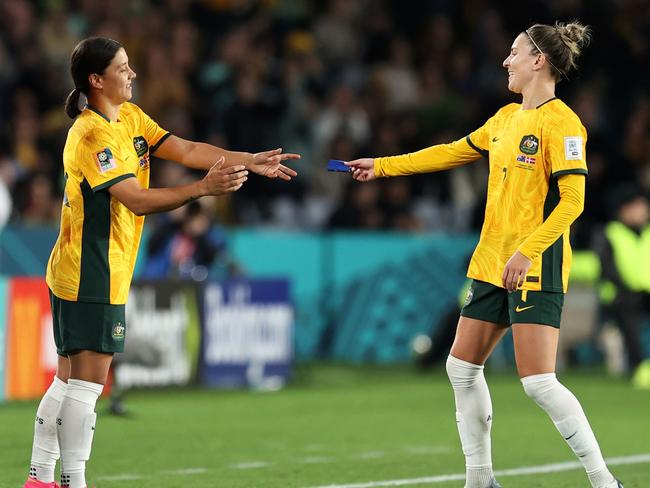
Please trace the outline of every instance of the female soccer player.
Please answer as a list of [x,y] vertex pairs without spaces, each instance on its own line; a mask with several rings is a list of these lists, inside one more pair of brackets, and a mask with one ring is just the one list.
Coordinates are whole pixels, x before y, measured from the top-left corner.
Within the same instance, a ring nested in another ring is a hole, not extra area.
[[508,71],[508,90],[522,95],[522,103],[504,106],[481,127],[464,138],[449,144],[441,144],[411,154],[349,161],[354,178],[362,182],[382,177],[437,171],[466,164],[486,155],[489,161],[489,177],[485,218],[480,238],[469,266],[468,277],[473,279],[458,325],[454,343],[447,361],[447,370],[455,395],[457,424],[466,461],[466,488],[498,488],[492,469],[490,432],[492,415],[491,399],[483,372],[485,361],[511,324],[513,334],[517,367],[525,392],[548,414],[560,433],[584,465],[593,488],[617,488],[622,486],[608,470],[588,421],[577,398],[556,379],[555,370],[560,320],[571,260],[569,226],[582,213],[587,171],[585,151],[586,132],[576,114],[555,95],[555,86],[575,65],[576,59],[590,38],[589,28],[575,22],[570,24],[534,25],[517,36],[502,66]]
[[[287,154],[278,149],[255,154],[229,151],[211,145],[184,140],[163,130],[137,106],[130,103],[135,72],[130,68],[124,48],[114,40],[96,37],[84,40],[75,47],[71,59],[71,72],[75,87],[66,102],[65,112],[75,120],[68,134],[63,156],[65,187],[60,233],[49,260],[46,279],[50,292],[56,346],[59,356],[56,376],[37,409],[30,473],[24,487],[58,487],[53,478],[56,460],[61,457],[61,487],[85,488],[85,463],[89,459],[96,418],[94,407],[106,380],[113,353],[123,351],[126,332],[125,307],[138,249],[145,215],[174,209],[205,195],[221,195],[240,190],[250,171],[273,178],[291,179],[297,173],[281,163],[300,156]],[[188,167],[208,172],[201,180],[174,188],[149,189],[150,157],[154,152],[157,157],[176,161]],[[87,109],[79,104],[82,93],[87,100]]]

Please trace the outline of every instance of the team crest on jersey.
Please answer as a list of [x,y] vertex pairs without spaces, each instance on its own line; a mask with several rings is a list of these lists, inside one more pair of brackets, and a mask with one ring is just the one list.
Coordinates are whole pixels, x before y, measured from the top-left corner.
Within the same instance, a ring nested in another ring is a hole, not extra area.
[[525,135],[522,139],[519,147],[520,151],[526,154],[531,155],[536,154],[539,148],[539,141],[537,137],[533,135]]
[[117,167],[115,160],[111,150],[108,148],[106,148],[101,151],[95,154],[96,163],[101,174]]
[[143,136],[137,136],[133,138],[133,143],[138,157],[141,158],[149,151],[149,147],[147,142]]
[[112,338],[115,340],[123,340],[125,336],[125,327],[121,322],[117,322],[117,323],[113,325],[112,332]]

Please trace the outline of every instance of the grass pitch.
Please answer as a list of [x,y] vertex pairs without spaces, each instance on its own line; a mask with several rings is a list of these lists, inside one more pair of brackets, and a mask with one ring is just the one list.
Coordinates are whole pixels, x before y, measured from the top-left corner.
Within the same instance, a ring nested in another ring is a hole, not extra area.
[[[330,485],[399,486],[393,480],[407,480],[400,486],[452,488],[464,486],[457,478],[465,470],[455,424],[452,391],[443,372],[420,374],[406,368],[360,368],[329,366],[299,367],[293,385],[277,393],[229,392],[192,389],[134,392],[127,396],[128,418],[116,418],[105,414],[106,400],[99,400],[97,428],[86,479],[101,488],[124,487],[283,487],[311,488]],[[577,394],[585,409],[606,457],[624,457],[623,464],[611,468],[624,481],[626,488],[650,488],[650,392],[633,390],[626,381],[605,378],[597,374],[561,374],[562,381]],[[487,370],[494,406],[493,439],[493,462],[498,470],[576,461],[574,457],[544,413],[525,395],[515,374],[494,374]],[[22,487],[28,468],[36,402],[0,405],[0,487]],[[577,488],[590,486],[581,468],[553,472],[542,466],[539,474],[517,474],[499,477],[504,488]],[[647,455],[634,463],[627,461],[636,455]],[[442,481],[442,475],[452,475],[450,481]]]

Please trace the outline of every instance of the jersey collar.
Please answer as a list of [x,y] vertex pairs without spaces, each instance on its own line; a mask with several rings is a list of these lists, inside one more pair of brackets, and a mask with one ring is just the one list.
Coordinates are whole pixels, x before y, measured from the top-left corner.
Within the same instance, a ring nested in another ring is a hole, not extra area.
[[111,123],[110,119],[103,113],[93,106],[89,104],[88,103],[87,108],[94,112],[100,116],[109,123]]
[[534,108],[537,109],[538,109],[544,105],[558,98],[558,97],[555,96],[543,102],[539,105]]

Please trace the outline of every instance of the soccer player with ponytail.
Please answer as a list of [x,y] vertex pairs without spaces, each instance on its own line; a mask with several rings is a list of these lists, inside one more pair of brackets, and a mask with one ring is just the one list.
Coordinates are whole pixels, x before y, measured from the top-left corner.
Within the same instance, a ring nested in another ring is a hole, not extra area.
[[576,59],[590,40],[590,29],[577,22],[551,25],[536,24],[517,35],[502,66],[507,70],[509,90],[522,96],[522,102],[504,106],[481,127],[460,140],[399,156],[357,159],[348,163],[356,180],[367,181],[376,178],[438,171],[473,162],[483,156],[488,159],[489,175],[485,217],[480,239],[469,266],[468,275],[473,281],[461,313],[454,342],[447,363],[447,370],[455,395],[456,419],[466,463],[466,488],[499,488],[492,469],[491,444],[492,404],[483,372],[485,362],[508,328],[512,327],[517,368],[525,393],[547,413],[559,432],[584,466],[592,488],[621,488],[622,484],[609,471],[583,409],[574,395],[557,380],[555,373],[560,320],[571,262],[569,226],[583,211],[587,170],[585,147],[587,134],[577,115],[555,95],[555,85],[576,67]]
[[[74,121],[68,133],[63,155],[65,187],[59,236],[48,261],[46,279],[50,292],[58,365],[55,378],[37,408],[30,472],[24,488],[58,487],[53,477],[57,459],[61,458],[61,486],[67,488],[86,488],[85,465],[90,455],[96,417],[95,404],[103,389],[114,353],[123,351],[128,327],[125,320],[125,307],[142,231],[145,215],[174,209],[205,195],[222,195],[239,190],[246,180],[249,171],[269,177],[289,180],[297,174],[282,162],[300,157],[278,149],[254,154],[229,151],[207,144],[184,140],[162,129],[136,105],[129,103],[136,74],[130,67],[125,49],[113,39],[97,37],[83,40],[74,49],[71,59],[71,72],[75,87],[66,100],[65,111]],[[149,189],[150,158],[152,154],[207,173],[202,179],[174,188]]]

